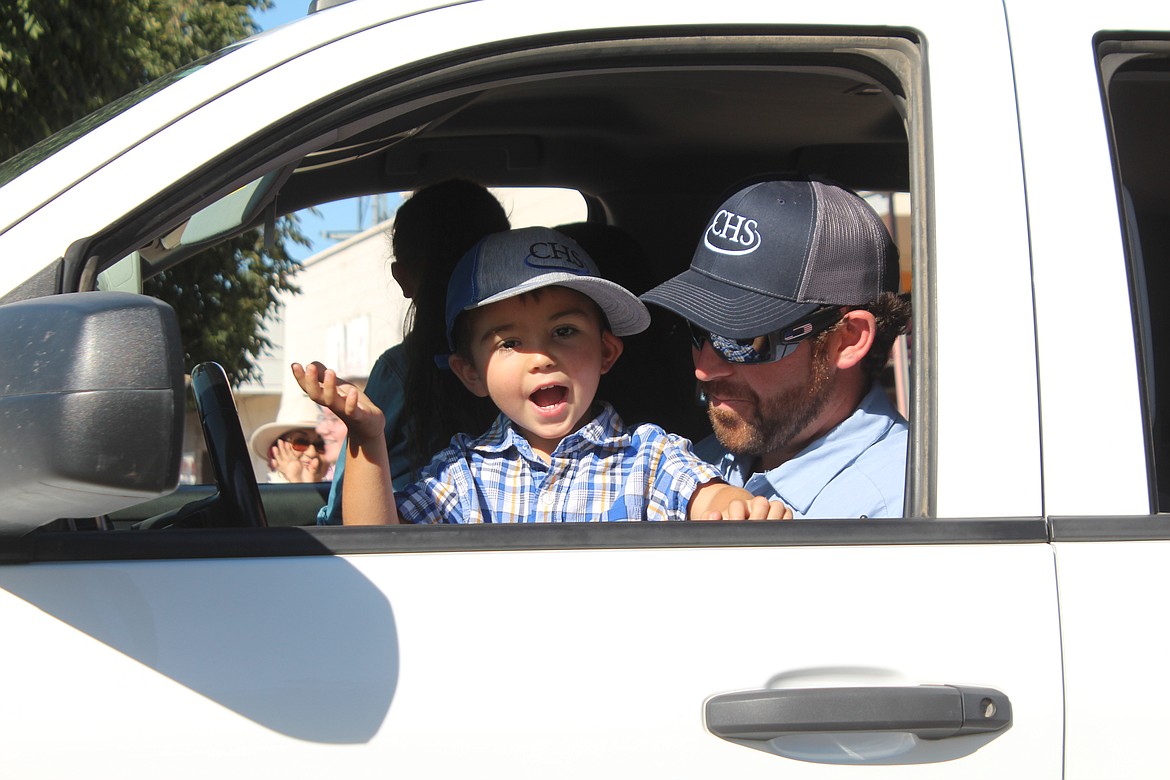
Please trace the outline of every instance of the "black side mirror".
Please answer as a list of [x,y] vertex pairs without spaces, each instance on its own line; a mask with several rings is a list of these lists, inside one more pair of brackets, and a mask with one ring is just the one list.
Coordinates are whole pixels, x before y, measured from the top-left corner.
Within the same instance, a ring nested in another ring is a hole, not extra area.
[[178,483],[184,416],[183,357],[176,315],[168,305],[151,297],[117,292],[88,292],[38,298],[0,306],[0,477],[0,534],[22,534],[60,517],[91,517],[106,514],[173,491]]

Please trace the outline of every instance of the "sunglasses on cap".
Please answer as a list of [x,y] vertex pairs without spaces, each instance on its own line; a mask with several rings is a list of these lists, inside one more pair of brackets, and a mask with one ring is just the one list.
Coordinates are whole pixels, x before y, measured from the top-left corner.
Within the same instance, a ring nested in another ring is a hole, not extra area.
[[311,440],[304,434],[295,433],[282,436],[278,439],[284,441],[290,444],[295,452],[302,453],[312,446],[319,451],[323,451],[325,445],[323,439],[319,438]]
[[795,351],[799,343],[832,327],[843,317],[842,310],[840,306],[829,306],[817,310],[807,319],[774,332],[750,338],[732,339],[717,335],[690,323],[691,342],[695,350],[701,350],[704,343],[709,342],[716,353],[726,362],[738,364],[764,364],[778,361]]

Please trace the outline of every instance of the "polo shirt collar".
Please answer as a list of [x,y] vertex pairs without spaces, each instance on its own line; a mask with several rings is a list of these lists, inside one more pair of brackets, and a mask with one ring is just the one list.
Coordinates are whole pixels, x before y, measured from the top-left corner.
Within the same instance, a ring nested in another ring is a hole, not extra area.
[[721,465],[721,470],[736,470],[748,490],[754,492],[752,483],[762,479],[770,483],[775,494],[791,506],[796,513],[804,516],[825,487],[873,444],[886,435],[899,416],[890,403],[883,389],[875,383],[851,416],[839,424],[824,436],[816,440],[790,460],[765,473],[753,473],[752,469],[758,464],[758,458],[738,459],[731,453],[726,454]]
[[[563,456],[594,449],[621,450],[625,445],[629,437],[625,430],[624,424],[614,408],[604,401],[597,401],[593,408],[598,411],[588,422],[575,432],[564,438],[552,454]],[[514,448],[526,459],[533,460],[535,456],[528,442],[518,431],[514,423],[501,412],[489,429],[471,444],[472,449],[485,453],[499,454]]]

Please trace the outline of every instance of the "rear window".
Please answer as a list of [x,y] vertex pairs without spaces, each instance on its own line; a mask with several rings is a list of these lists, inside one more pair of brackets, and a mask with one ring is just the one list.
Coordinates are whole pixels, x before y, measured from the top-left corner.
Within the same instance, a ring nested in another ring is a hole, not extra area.
[[1163,303],[1170,298],[1170,40],[1128,34],[1114,38],[1102,36],[1098,41],[1101,80],[1110,123],[1120,209],[1129,263],[1144,389],[1146,430],[1151,472],[1152,504],[1160,512],[1170,511],[1170,311]]

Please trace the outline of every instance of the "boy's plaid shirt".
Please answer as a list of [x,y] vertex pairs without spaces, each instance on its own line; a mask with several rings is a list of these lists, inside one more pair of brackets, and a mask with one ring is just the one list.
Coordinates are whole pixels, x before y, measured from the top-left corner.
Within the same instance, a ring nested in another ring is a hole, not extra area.
[[476,439],[460,434],[424,468],[419,481],[395,495],[403,523],[484,523],[685,520],[689,500],[698,486],[719,477],[718,469],[695,456],[688,440],[649,424],[627,429],[611,405],[601,402],[601,412],[575,433],[560,441],[548,464],[536,457],[527,441],[514,428],[510,420],[502,413],[487,432]]

